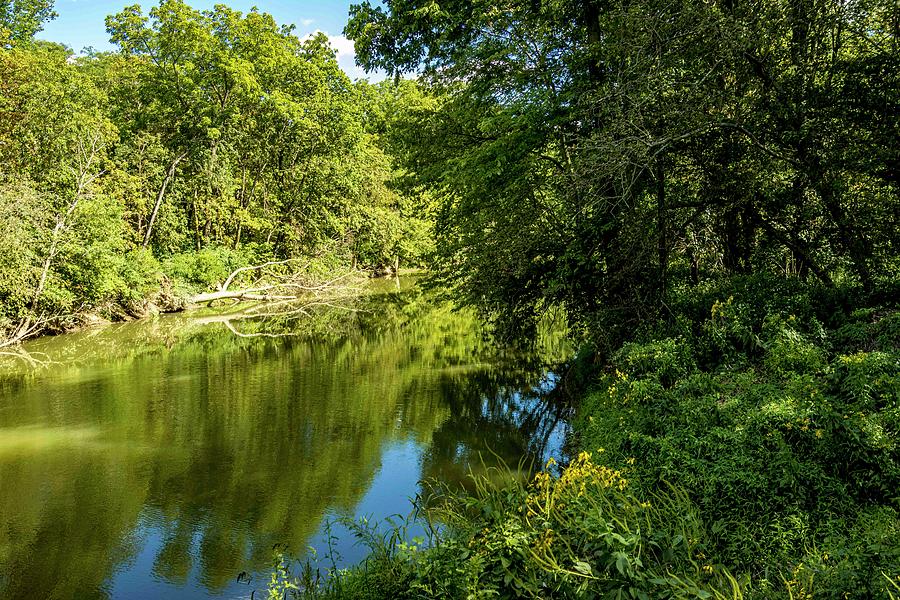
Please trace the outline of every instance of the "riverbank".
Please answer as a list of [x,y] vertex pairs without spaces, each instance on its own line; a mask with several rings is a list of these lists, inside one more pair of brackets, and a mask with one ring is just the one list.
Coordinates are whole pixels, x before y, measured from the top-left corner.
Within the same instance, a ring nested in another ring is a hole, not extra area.
[[407,276],[421,273],[421,269],[402,269],[396,272],[383,267],[365,268],[344,266],[339,257],[317,257],[251,262],[262,258],[221,249],[209,249],[198,252],[183,254],[161,262],[146,254],[145,261],[135,260],[132,266],[142,274],[132,282],[119,281],[117,285],[64,314],[42,315],[25,311],[15,319],[10,316],[0,320],[0,348],[15,350],[23,341],[47,335],[57,335],[110,324],[143,319],[161,314],[176,313],[193,308],[224,304],[264,304],[269,302],[292,303],[295,310],[306,299],[321,300],[352,296],[356,288],[369,278]]
[[592,352],[584,352],[573,368],[589,384],[579,403],[575,425],[577,452],[558,473],[552,463],[529,483],[498,485],[480,477],[474,493],[444,496],[420,507],[429,517],[446,525],[434,538],[417,545],[360,533],[372,551],[366,563],[321,582],[292,578],[283,564],[278,585],[294,584],[297,597],[355,598],[486,597],[588,598],[620,593],[632,598],[900,598],[900,310],[890,289],[868,295],[857,289],[824,289],[789,280],[741,277],[674,294],[670,305],[672,318],[643,327],[598,365]]

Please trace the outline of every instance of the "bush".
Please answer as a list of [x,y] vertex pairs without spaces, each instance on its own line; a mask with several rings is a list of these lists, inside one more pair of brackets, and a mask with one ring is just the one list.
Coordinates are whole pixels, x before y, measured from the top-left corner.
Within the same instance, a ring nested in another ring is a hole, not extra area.
[[185,252],[173,255],[163,261],[163,272],[179,284],[193,291],[211,289],[222,283],[235,270],[241,267],[264,262],[270,258],[266,250],[255,245],[248,245],[239,249],[233,249],[220,246],[213,246],[202,249],[196,252]]
[[545,470],[526,483],[506,471],[476,478],[472,495],[445,491],[420,510],[443,524],[429,545],[404,543],[396,528],[383,535],[364,524],[356,526],[357,535],[370,546],[370,559],[356,568],[338,572],[325,582],[315,581],[301,574],[315,572],[308,565],[293,582],[295,597],[374,598],[580,598],[616,597],[640,599],[661,598],[740,598],[740,585],[726,570],[708,560],[701,541],[707,537],[686,495],[674,488],[648,496],[645,501],[631,493],[625,472],[599,464],[589,452],[581,452],[557,477]]
[[[757,293],[740,285],[723,300],[714,300],[703,290],[675,302],[686,312],[676,315],[677,330],[694,332],[693,337],[663,337],[624,345],[614,359],[614,372],[603,373],[581,406],[576,426],[581,447],[604,447],[609,464],[622,468],[634,461],[631,478],[638,493],[651,493],[666,481],[685,489],[713,533],[709,547],[719,561],[750,572],[749,596],[799,598],[815,589],[816,597],[887,598],[887,580],[879,574],[895,575],[900,537],[892,534],[900,527],[900,441],[900,361],[897,310],[890,306],[841,312],[825,317],[813,301],[816,291],[791,285],[780,291],[775,283],[764,286],[770,296],[744,301]],[[839,308],[839,294],[828,301]]]
[[149,297],[159,289],[161,276],[160,265],[149,249],[137,248],[121,256],[118,268],[118,282],[117,289],[120,302],[127,303],[136,303]]

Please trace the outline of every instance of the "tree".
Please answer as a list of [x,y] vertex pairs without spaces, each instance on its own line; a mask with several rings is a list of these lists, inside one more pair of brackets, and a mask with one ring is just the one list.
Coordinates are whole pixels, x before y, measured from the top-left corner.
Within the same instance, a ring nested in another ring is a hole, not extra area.
[[0,47],[10,45],[19,44],[31,41],[35,34],[42,30],[44,22],[54,19],[57,15],[53,10],[54,0],[0,0]]
[[[181,1],[167,0],[151,10],[148,19],[135,5],[106,21],[113,41],[145,65],[140,83],[142,114],[136,119],[169,150],[144,229],[144,245],[150,242],[157,217],[168,194],[178,197],[179,230],[192,231],[196,248],[212,242],[237,244],[258,236],[275,241],[286,254],[313,240],[312,230],[322,225],[321,219],[304,220],[326,205],[339,184],[340,151],[353,146],[361,135],[355,116],[354,91],[322,34],[302,42],[268,16],[254,11],[245,15],[222,6],[206,12],[195,11]],[[180,172],[182,183],[172,184]]]
[[897,89],[897,4],[885,1],[800,3],[774,0],[712,2],[536,3],[512,0],[501,4],[396,0],[375,8],[369,2],[353,6],[346,33],[355,40],[361,65],[398,74],[419,70],[443,98],[436,108],[411,116],[405,165],[440,200],[438,279],[510,329],[527,328],[549,305],[564,305],[574,321],[612,338],[646,319],[666,314],[665,300],[672,286],[751,270],[818,279],[831,286],[836,277],[855,281],[867,289],[892,272],[891,247],[897,232],[896,145],[885,141],[896,135]]

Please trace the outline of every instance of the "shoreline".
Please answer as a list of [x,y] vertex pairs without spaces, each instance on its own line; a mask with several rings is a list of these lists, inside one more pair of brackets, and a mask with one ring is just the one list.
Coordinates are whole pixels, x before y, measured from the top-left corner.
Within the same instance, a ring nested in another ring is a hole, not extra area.
[[[14,360],[17,356],[24,359],[27,352],[24,346],[43,339],[62,336],[107,327],[113,325],[143,321],[163,315],[177,315],[213,309],[222,306],[241,306],[245,309],[266,305],[267,301],[252,297],[211,299],[201,302],[191,302],[191,298],[205,293],[176,293],[174,284],[166,277],[167,283],[161,283],[159,291],[138,303],[129,306],[122,302],[112,302],[68,315],[56,317],[59,321],[58,325],[45,328],[39,333],[29,336],[0,350],[0,359],[7,357]],[[422,268],[400,269],[399,273],[379,274],[372,270],[357,270],[345,274],[355,286],[375,282],[414,277],[419,277],[428,271]],[[298,303],[305,301],[301,296],[292,301]],[[366,293],[361,290],[357,290],[353,297]]]

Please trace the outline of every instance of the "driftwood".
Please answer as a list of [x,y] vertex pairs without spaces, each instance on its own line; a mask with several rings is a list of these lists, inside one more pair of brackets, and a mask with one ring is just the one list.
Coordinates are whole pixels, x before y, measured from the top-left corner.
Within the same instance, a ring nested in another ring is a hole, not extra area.
[[[353,274],[347,273],[323,282],[307,282],[297,273],[287,275],[265,270],[270,267],[285,265],[299,260],[293,258],[280,261],[271,261],[257,265],[244,266],[233,271],[216,291],[198,294],[189,299],[190,304],[210,304],[221,300],[287,303],[312,296],[333,295],[337,290],[346,289],[340,284]],[[259,277],[255,283],[240,289],[229,289],[239,274],[259,271]],[[265,276],[268,282],[262,283],[258,280]]]
[[[264,332],[242,333],[234,325],[240,321],[272,318],[289,319],[310,316],[312,308],[328,307],[354,311],[348,304],[357,294],[357,290],[346,282],[355,272],[351,271],[325,281],[311,282],[298,273],[286,274],[266,270],[270,267],[286,265],[299,259],[288,259],[283,261],[272,261],[257,265],[242,267],[231,273],[216,291],[198,294],[189,299],[189,303],[211,305],[218,301],[230,301],[234,304],[248,302],[249,306],[223,314],[199,317],[195,322],[202,324],[221,323],[238,337],[285,337],[293,333],[268,333]],[[230,289],[239,274],[258,272],[257,280],[245,288]],[[296,269],[302,272],[304,265]]]
[[230,291],[224,290],[194,295],[190,300],[191,304],[208,304],[220,300],[232,300],[263,301],[286,300],[297,299],[298,296],[292,295],[260,294],[263,289],[257,288]]

